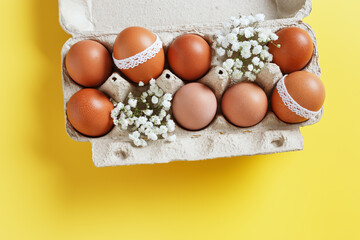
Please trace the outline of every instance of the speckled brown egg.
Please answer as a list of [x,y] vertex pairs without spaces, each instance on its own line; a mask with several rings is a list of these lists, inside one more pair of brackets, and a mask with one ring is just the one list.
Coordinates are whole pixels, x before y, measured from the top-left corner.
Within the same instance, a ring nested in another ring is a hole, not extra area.
[[183,127],[189,130],[199,130],[205,127],[210,124],[214,117],[216,113],[217,107],[217,101],[215,95],[212,90],[203,84],[199,83],[189,83],[180,88],[176,93],[173,100],[172,105],[172,109],[173,115],[177,123]]
[[211,61],[211,49],[209,45],[201,36],[194,34],[185,34],[175,39],[169,47],[167,54],[169,64],[172,71],[179,77],[184,80],[191,81],[197,80],[207,73],[210,67]]
[[[290,74],[284,79],[284,83],[287,91],[291,98],[302,107],[308,110],[316,112],[316,111],[320,110],[323,105],[325,98],[325,89],[323,84],[319,78],[312,73],[305,71],[299,71]],[[273,92],[271,102],[272,110],[280,120],[289,123],[300,123],[308,119],[298,115],[287,107],[284,102],[280,96],[277,88],[275,88]]]
[[[121,60],[126,59],[135,55],[142,52],[153,44],[156,40],[156,35],[147,29],[140,27],[129,27],[120,32],[117,37],[114,44],[113,49],[113,55],[116,59]],[[147,83],[153,78],[159,77],[162,72],[164,68],[165,61],[165,57],[163,48],[162,47],[158,53],[155,56],[143,63],[135,67],[127,69],[120,69],[120,71],[126,75],[129,79],[136,83],[142,82]]]
[[70,99],[67,104],[67,108],[66,110],[68,119],[73,127],[79,132],[87,136],[96,137],[104,135],[110,131],[113,127],[113,123],[112,119],[110,115],[113,108],[113,105],[105,94],[100,91],[96,89],[86,88],[88,89],[83,89],[75,93]]
[[266,95],[264,91],[257,85],[253,83],[246,82],[242,82],[232,86],[225,92],[222,98],[222,111],[227,120],[233,124],[240,127],[249,127],[255,125],[261,121],[265,116],[267,112],[268,106],[268,100]]
[[[269,51],[273,56],[273,62],[278,65],[283,73],[289,73],[303,69],[307,65],[311,58],[313,53],[313,42],[309,34],[304,30],[300,28],[296,27],[289,27],[281,30],[276,33],[279,37],[278,40],[274,41],[274,44],[270,43],[269,46]],[[277,44],[280,44],[280,48],[276,47]]]
[[104,83],[107,78],[111,75],[112,71],[112,60],[110,54],[106,48],[100,43],[96,41],[90,40],[85,40],[78,42],[72,46],[66,55],[65,64],[67,71],[72,79],[77,83],[85,87],[97,87]]

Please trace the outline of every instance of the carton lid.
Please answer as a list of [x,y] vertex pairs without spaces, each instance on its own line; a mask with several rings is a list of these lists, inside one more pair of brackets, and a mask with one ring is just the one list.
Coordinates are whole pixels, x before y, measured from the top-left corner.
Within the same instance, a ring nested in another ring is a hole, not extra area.
[[142,26],[152,30],[171,29],[180,29],[184,27],[198,27],[219,25],[233,16],[254,14],[261,13],[265,14],[266,20],[290,18],[295,20],[299,20],[309,15],[311,11],[311,0],[207,0],[135,0],[59,0],[59,12],[60,24],[66,32],[75,36],[93,34],[116,33],[129,26]]

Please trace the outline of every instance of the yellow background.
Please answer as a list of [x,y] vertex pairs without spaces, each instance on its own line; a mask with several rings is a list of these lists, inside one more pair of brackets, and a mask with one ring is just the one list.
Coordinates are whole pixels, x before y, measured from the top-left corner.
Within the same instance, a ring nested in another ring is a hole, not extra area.
[[317,34],[322,76],[327,92],[324,115],[320,123],[302,129],[305,142],[305,151],[261,156],[241,157],[194,162],[176,162],[168,164],[106,168],[94,168],[91,158],[91,144],[72,141],[65,132],[60,67],[60,48],[69,37],[58,24],[57,1],[43,0],[1,0],[0,9],[1,38],[0,45],[1,96],[0,191],[0,239],[212,239],[274,239],[279,240],[360,239],[360,196],[359,119],[360,99],[359,64],[360,48],[359,1],[314,0],[312,14],[304,21],[310,24]]

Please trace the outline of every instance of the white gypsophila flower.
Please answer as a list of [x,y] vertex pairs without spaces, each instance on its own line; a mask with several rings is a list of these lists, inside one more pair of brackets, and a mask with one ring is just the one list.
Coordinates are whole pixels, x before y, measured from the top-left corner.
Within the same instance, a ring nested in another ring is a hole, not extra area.
[[124,109],[125,107],[125,110],[129,111],[131,108],[129,105],[125,105]]
[[253,40],[251,40],[249,41],[252,46],[255,47],[259,45],[257,41]]
[[223,67],[227,70],[232,68],[234,64],[234,60],[232,59],[228,59],[223,63]]
[[240,29],[239,27],[234,27],[236,28],[232,29],[232,33],[236,35],[236,41],[238,38],[237,34],[238,36]]
[[252,71],[254,68],[252,64],[249,64],[247,68],[248,68],[249,71]]
[[137,131],[132,132],[134,133],[129,134],[129,139],[134,140],[139,138],[140,137],[140,133]]
[[153,123],[149,121],[147,121],[144,125],[145,128],[151,128],[149,129],[153,128]]
[[242,17],[239,19],[240,25],[244,26],[248,26],[250,23],[250,22],[246,17]]
[[146,109],[145,111],[144,109],[144,113],[147,117],[148,116],[152,115],[153,111],[152,109]]
[[148,136],[151,134],[153,134],[153,130],[152,127],[147,127],[144,132],[145,135]]
[[273,55],[269,53],[268,58],[267,56],[267,61],[270,62],[272,62],[273,58]]
[[236,42],[232,44],[231,50],[235,52],[239,51],[240,47],[240,43],[238,42]]
[[128,98],[128,103],[130,107],[135,108],[137,104],[137,100],[132,98],[130,98],[129,100]]
[[168,129],[166,126],[163,125],[159,127],[159,133],[162,134],[167,133]]
[[224,48],[220,47],[221,48],[217,48],[216,51],[217,55],[221,56],[220,57],[224,56],[226,52]]
[[234,70],[232,74],[232,78],[236,80],[240,80],[242,78],[243,74],[240,70]]
[[243,41],[242,44],[242,48],[246,50],[249,50],[249,52],[252,46],[250,41]]
[[226,36],[227,41],[231,44],[233,44],[233,43],[238,41],[237,34],[233,33],[231,33]]
[[256,22],[256,21],[255,17],[251,15],[250,16],[249,14],[248,19],[251,25],[252,24]]
[[138,86],[141,86],[139,87],[144,86],[144,84],[141,80],[138,84]]
[[265,15],[260,13],[258,14],[257,15],[256,13],[255,18],[257,22],[261,22],[265,20]]
[[168,133],[167,132],[162,134],[161,133],[161,137],[165,139],[168,137]]
[[262,68],[263,68],[265,64],[263,63],[265,62],[260,61],[259,63],[259,67]]
[[165,93],[163,97],[163,99],[167,101],[171,101],[172,99],[172,95],[169,93]]
[[162,89],[158,88],[156,92],[155,93],[156,96],[158,97],[162,97],[163,95],[164,94]]
[[149,89],[151,92],[155,94],[159,89],[157,85],[151,85]]
[[262,49],[263,49],[261,45],[258,45],[254,47],[252,53],[255,55],[257,55],[261,53]]
[[117,119],[113,119],[113,122],[116,127],[119,123],[119,120]]
[[243,65],[243,63],[240,59],[236,59],[235,62],[234,66],[236,67],[234,68],[241,69]]
[[139,133],[144,133],[146,128],[145,125],[141,125],[137,130]]
[[124,108],[124,104],[120,102],[118,104],[117,102],[116,108],[120,110],[123,108]]
[[133,142],[135,146],[141,146],[142,144],[142,143],[141,139],[135,138],[137,139],[133,139]]
[[157,104],[158,102],[158,98],[156,96],[152,96],[151,101],[153,104]]
[[126,112],[126,114],[128,117],[132,117],[133,113],[130,109],[129,111]]
[[256,77],[252,72],[248,71],[246,71],[244,75],[246,75],[244,76],[250,80],[250,81],[254,81],[256,78]]
[[151,84],[149,85],[155,85],[156,84],[156,80],[155,79],[151,79],[149,83]]
[[168,136],[166,139],[168,140],[166,141],[173,142],[176,140],[176,135],[170,135],[172,136]]
[[258,57],[254,57],[252,60],[253,65],[258,66],[260,62],[260,58]]
[[111,117],[114,118],[118,116],[120,112],[119,109],[115,108],[111,111]]
[[233,55],[233,51],[229,50],[227,50],[227,56],[230,57]]
[[258,42],[263,43],[267,42],[268,37],[267,36],[267,35],[261,32],[261,33],[258,34]]
[[172,106],[171,105],[170,101],[163,100],[165,101],[162,102],[162,106],[166,109],[168,109]]
[[226,49],[230,44],[226,38],[224,38],[221,43],[221,46]]
[[250,38],[254,36],[254,29],[251,27],[247,27],[249,28],[245,28],[244,31],[245,38],[249,39]]
[[244,48],[241,52],[241,57],[245,59],[247,59],[251,57],[251,52],[249,50],[245,49]]
[[143,124],[144,124],[149,120],[144,116],[142,116],[138,118],[137,121],[140,125]]
[[173,132],[175,129],[175,122],[172,120],[168,120],[166,125],[168,129],[168,132]]
[[277,39],[279,38],[277,34],[273,33],[270,34],[270,39],[273,41],[279,40]]
[[150,140],[156,141],[158,139],[157,135],[153,132],[149,134],[148,137]]
[[159,114],[159,118],[162,120],[166,115],[166,111],[163,109],[162,108]]

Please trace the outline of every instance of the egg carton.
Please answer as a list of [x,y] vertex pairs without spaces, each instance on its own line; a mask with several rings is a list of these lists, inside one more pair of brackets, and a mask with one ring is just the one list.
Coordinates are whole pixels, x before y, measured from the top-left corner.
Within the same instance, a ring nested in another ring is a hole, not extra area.
[[[64,61],[67,53],[71,46],[77,42],[86,39],[99,40],[111,53],[113,44],[118,33],[125,28],[131,26],[141,26],[147,28],[159,35],[163,42],[165,50],[177,36],[188,33],[195,33],[202,36],[211,44],[213,34],[222,27],[222,23],[233,16],[261,13],[265,14],[267,20],[260,25],[270,28],[274,31],[287,27],[294,26],[302,28],[308,32],[314,43],[314,52],[311,60],[304,70],[311,72],[320,77],[320,69],[318,59],[318,53],[315,35],[311,27],[300,20],[311,13],[311,0],[225,0],[221,1],[213,0],[181,0],[138,1],[124,0],[59,0],[60,23],[64,30],[73,35],[64,45],[61,52],[62,62],[62,76],[64,99],[64,106],[66,131],[71,138],[77,141],[90,141],[92,145],[93,159],[95,166],[100,167],[121,165],[165,163],[177,160],[184,160],[188,161],[247,155],[264,154],[300,150],[304,148],[303,138],[300,132],[300,127],[314,124],[322,118],[323,110],[317,115],[305,122],[297,124],[288,124],[281,121],[277,118],[270,108],[265,117],[260,123],[252,127],[244,128],[237,127],[229,123],[223,116],[219,107],[212,123],[204,129],[199,131],[189,131],[177,126],[175,132],[177,139],[174,143],[163,140],[151,141],[147,147],[135,147],[128,137],[129,132],[116,126],[105,136],[94,138],[83,136],[73,128],[66,115],[66,105],[71,96],[83,88],[72,81],[65,67]],[[117,101],[124,101],[129,92],[138,93],[142,91],[147,87],[138,87],[129,81],[114,67],[114,72],[99,89]],[[222,94],[232,83],[213,52],[212,64],[208,73],[198,81],[210,87],[215,93],[219,106]],[[277,64],[269,63],[260,72],[255,82],[263,88],[269,99],[276,83],[283,76]],[[166,92],[173,94],[186,83],[170,71],[166,63],[163,73],[156,80],[157,84]]]

